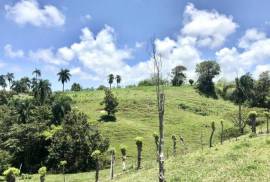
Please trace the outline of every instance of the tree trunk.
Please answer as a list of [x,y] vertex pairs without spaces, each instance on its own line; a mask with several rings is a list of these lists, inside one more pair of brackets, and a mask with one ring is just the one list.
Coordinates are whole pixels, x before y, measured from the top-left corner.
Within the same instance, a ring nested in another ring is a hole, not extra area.
[[96,169],[95,178],[95,182],[99,182],[99,160],[96,160]]
[[173,140],[173,155],[176,156],[176,140]]
[[165,182],[165,178],[164,163],[165,159],[164,158],[164,107],[165,97],[164,93],[160,93],[158,90],[159,104],[158,102],[159,110],[159,135],[160,133],[159,142],[159,182]]
[[241,134],[244,134],[244,130],[242,120],[242,108],[240,103],[239,105],[239,114],[238,112],[239,116],[239,119],[238,117],[239,123],[239,130]]
[[64,93],[64,83],[62,83],[62,90]]
[[45,176],[40,176],[40,182],[45,182]]
[[140,169],[141,169],[141,163],[142,157],[141,156],[142,148],[140,147],[138,147],[138,151],[137,162],[137,170]]
[[209,142],[209,146],[210,148],[213,147],[212,142],[213,137],[214,133],[215,130],[212,130]]
[[110,175],[110,176],[111,181],[114,177],[114,164],[115,158],[113,154],[111,156],[111,162]]
[[256,134],[256,118],[254,118],[251,120],[252,124],[252,132]]
[[223,131],[224,129],[223,122],[221,122],[221,137],[220,135],[221,141],[221,146],[223,143]]
[[122,170],[125,171],[126,169],[126,156],[122,156]]
[[267,116],[267,133],[269,133],[269,118]]

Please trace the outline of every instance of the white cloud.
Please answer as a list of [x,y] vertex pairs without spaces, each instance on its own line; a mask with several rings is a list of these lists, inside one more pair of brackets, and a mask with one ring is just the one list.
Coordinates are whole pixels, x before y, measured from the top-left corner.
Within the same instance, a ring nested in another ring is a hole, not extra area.
[[81,71],[83,70],[79,67],[74,67],[76,68],[72,68],[70,71],[71,75],[78,76],[81,78],[79,79],[87,80],[91,80],[95,81],[100,79],[99,78],[84,71]]
[[140,48],[144,47],[145,46],[145,42],[136,42],[135,45],[135,47],[139,49]]
[[6,17],[12,20],[16,23],[21,25],[30,24],[34,26],[40,27],[41,26],[51,27],[56,26],[60,26],[64,25],[65,21],[65,17],[63,13],[53,5],[45,5],[44,7],[40,7],[40,6],[37,0],[20,0],[20,1],[13,5],[5,5],[6,15]]
[[204,10],[199,10],[195,8],[193,4],[188,4],[185,9],[184,16],[185,20],[184,22],[184,26],[181,32],[185,36],[189,36],[194,37],[197,39],[198,45],[203,46],[205,46],[213,48],[223,45],[227,37],[228,36],[234,32],[238,26],[234,21],[233,23],[233,18],[230,16],[223,15],[214,10],[210,11]]
[[[259,32],[255,29],[250,29],[246,31],[244,36],[240,39],[239,48],[246,48],[242,51],[235,47],[231,48],[224,48],[220,50],[216,53],[218,63],[220,64],[224,75],[227,79],[232,80],[236,75],[236,74],[240,75],[249,72],[254,73],[255,76],[259,74],[257,73],[263,69],[261,68],[268,68],[266,66],[270,58],[270,38],[266,37],[265,33]],[[254,69],[255,66],[255,71]]]
[[64,55],[65,53],[63,54],[64,51],[61,51],[64,49],[59,49],[59,51],[57,55],[55,54],[51,48],[47,48],[49,49],[39,49],[36,51],[30,51],[29,54],[30,59],[34,60],[35,61],[39,61],[44,62],[48,64],[59,65],[63,65],[67,64],[67,60],[63,59],[66,58],[70,58],[69,55]]
[[83,22],[87,22],[92,20],[92,16],[90,14],[86,14],[86,15],[80,17],[80,20]]
[[0,61],[0,68],[4,68],[6,65],[5,61],[1,60]]
[[13,50],[12,46],[10,44],[6,44],[8,45],[5,45],[4,50],[6,56],[12,58],[22,58],[24,55],[24,51],[22,50]]
[[250,45],[256,41],[261,40],[266,38],[266,34],[262,32],[259,32],[257,29],[253,28],[252,29],[248,29],[245,33],[245,35],[240,39],[238,47],[239,46],[241,48],[246,48],[250,47]]

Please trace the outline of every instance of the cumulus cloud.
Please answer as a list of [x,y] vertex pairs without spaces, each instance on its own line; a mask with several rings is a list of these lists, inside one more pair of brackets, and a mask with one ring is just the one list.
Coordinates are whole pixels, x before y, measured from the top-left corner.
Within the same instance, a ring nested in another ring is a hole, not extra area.
[[266,34],[263,32],[259,32],[257,29],[253,28],[252,29],[248,29],[245,33],[245,34],[240,40],[238,46],[241,48],[246,48],[250,47],[250,45],[256,41],[261,40],[266,38]]
[[33,61],[38,61],[43,62],[48,64],[59,65],[66,65],[68,61],[63,58],[70,58],[69,55],[64,55],[63,51],[60,51],[63,49],[59,49],[58,54],[55,54],[51,48],[47,48],[49,49],[39,49],[35,51],[30,51],[29,54],[30,59],[35,60]]
[[63,13],[53,5],[45,5],[44,7],[40,7],[40,6],[37,0],[21,0],[16,3],[17,4],[11,5],[5,5],[6,15],[6,17],[12,20],[16,23],[21,25],[30,24],[38,27],[45,26],[47,27],[60,26],[64,25],[65,21],[65,17]]
[[193,4],[188,4],[185,9],[184,14],[184,26],[182,30],[181,31],[184,36],[189,36],[194,37],[198,40],[197,41],[200,46],[205,46],[213,48],[219,47],[219,46],[223,45],[227,37],[234,32],[238,26],[234,21],[233,23],[233,18],[230,16],[228,16],[221,14],[214,10],[210,11],[204,10],[199,10],[195,8]]
[[24,51],[22,50],[13,50],[13,49],[12,45],[8,44],[6,46],[5,44],[4,51],[4,52],[7,57],[14,58],[22,58],[24,55]]
[[[270,68],[266,65],[270,58],[270,38],[266,37],[265,33],[259,31],[255,29],[248,29],[245,34],[240,40],[238,47],[226,48],[219,50],[216,54],[218,63],[220,64],[224,75],[227,79],[232,80],[236,75],[236,74],[240,75],[249,72],[254,73],[255,77],[259,71],[263,70],[263,68]],[[239,48],[245,48],[244,50],[240,50]],[[255,71],[254,69],[255,66]]]

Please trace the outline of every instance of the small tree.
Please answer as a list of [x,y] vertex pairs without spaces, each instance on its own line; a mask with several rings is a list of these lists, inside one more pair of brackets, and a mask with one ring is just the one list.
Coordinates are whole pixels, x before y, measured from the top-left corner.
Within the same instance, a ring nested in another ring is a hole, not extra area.
[[95,178],[95,182],[98,182],[99,181],[99,177],[100,163],[99,165],[100,161],[101,154],[100,150],[95,150],[91,155],[91,157],[95,160],[96,164],[96,171]]
[[157,160],[158,161],[159,156],[158,156],[159,142],[159,137],[157,133],[155,133],[157,132],[153,133],[154,141],[156,146],[156,150]]
[[215,85],[213,81],[213,78],[218,75],[219,75],[220,71],[220,67],[218,63],[215,61],[205,61],[196,65],[196,74],[197,72],[199,77],[197,81],[197,86],[196,86],[200,93],[204,94],[204,95],[216,98]]
[[115,117],[115,113],[118,111],[117,108],[118,104],[119,104],[117,99],[113,94],[111,90],[107,89],[105,91],[105,95],[104,100],[100,103],[103,105],[104,103],[105,107],[104,110],[107,111],[107,115],[110,117]]
[[223,124],[224,120],[222,120],[220,121],[221,125],[221,129],[220,138],[221,144],[223,144],[224,132],[224,122]]
[[83,90],[82,89],[82,88],[80,84],[78,83],[73,83],[71,87],[71,91],[75,91],[75,92]]
[[117,88],[118,88],[120,83],[122,79],[120,75],[116,75]]
[[194,81],[193,79],[189,79],[189,82],[191,86],[193,85]]
[[177,140],[175,135],[172,135],[173,147],[173,155],[176,156],[176,140]]
[[65,182],[65,168],[67,164],[67,161],[65,160],[62,161],[61,160],[59,165],[62,169],[62,173],[64,178],[64,182]]
[[257,112],[255,111],[250,111],[248,114],[248,118],[250,119],[250,123],[251,127],[253,133],[256,134],[256,122]]
[[108,77],[108,82],[110,86],[110,90],[111,88],[111,86],[114,80],[114,75],[113,74],[109,74]]
[[20,170],[16,168],[12,167],[10,168],[9,168],[3,172],[3,176],[5,176],[6,181],[9,182],[15,182],[16,180],[16,175],[17,177],[20,173]]
[[47,168],[46,167],[43,167],[39,168],[38,172],[40,176],[40,182],[45,182],[45,176],[47,172]]
[[142,137],[136,137],[135,140],[137,148],[137,170],[141,168],[142,153],[143,139]]
[[216,128],[215,127],[215,123],[213,122],[212,121],[211,126],[212,132],[211,133],[209,142],[209,146],[210,148],[213,147],[212,141],[214,133]]
[[116,152],[115,148],[111,148],[108,150],[111,156],[110,172],[110,179],[112,180],[114,177],[114,170],[115,156],[115,150]]
[[172,82],[171,80],[173,86],[181,86],[184,82],[186,78],[186,74],[185,76],[184,71],[186,71],[186,67],[182,66],[183,65],[180,65],[176,66],[176,67],[172,69],[172,75],[173,77]]
[[127,152],[127,147],[125,145],[121,144],[120,147],[120,149],[122,157],[122,170],[125,171],[126,169],[126,164],[127,154],[126,156]]
[[264,116],[266,117],[267,129],[267,133],[269,133],[269,123],[270,113],[268,112],[264,112]]

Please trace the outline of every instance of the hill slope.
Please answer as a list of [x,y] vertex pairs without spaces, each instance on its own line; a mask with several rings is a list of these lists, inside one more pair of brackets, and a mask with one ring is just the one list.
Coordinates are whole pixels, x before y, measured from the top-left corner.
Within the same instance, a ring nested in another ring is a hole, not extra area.
[[[212,149],[208,149],[203,152],[199,151],[182,156],[179,156],[175,158],[170,158],[166,163],[166,179],[171,182],[188,181],[205,181],[209,182],[218,181],[243,181],[247,182],[260,181],[269,181],[270,177],[270,172],[269,174],[270,166],[269,156],[270,150],[270,136],[264,136],[250,139],[243,137],[239,141],[227,142],[223,145],[218,145]],[[157,181],[157,168],[153,168],[149,169],[145,169],[139,172],[135,172],[132,174],[127,174],[115,180],[119,182],[126,182],[130,181],[139,182],[143,182],[147,181],[151,182]]]
[[[100,104],[104,96],[104,91],[98,91],[70,92],[66,94],[72,97],[75,102],[74,106],[89,116],[90,121],[98,124],[103,134],[104,135],[110,138],[112,145],[118,149],[121,143],[128,145],[128,154],[132,159],[136,154],[136,146],[134,140],[135,136],[142,136],[144,139],[144,145],[147,149],[143,150],[143,158],[146,160],[154,158],[155,149],[153,137],[152,136],[154,132],[158,132],[158,123],[156,103],[155,87],[134,87],[136,88],[117,89],[113,89],[113,93],[116,95],[119,101],[119,111],[117,114],[117,122],[99,122],[97,121],[103,113],[103,108]],[[201,147],[200,138],[202,131],[203,137],[203,142],[207,145],[210,132],[209,128],[204,127],[205,124],[209,126],[212,121],[216,121],[217,131],[219,131],[220,123],[220,119],[226,119],[226,113],[236,110],[236,108],[232,103],[219,99],[217,100],[204,97],[200,95],[190,86],[185,86],[181,87],[169,87],[165,88],[166,99],[165,114],[165,150],[170,156],[171,152],[171,135],[174,134],[178,136],[182,136],[187,144],[187,150],[192,151]],[[232,125],[229,121],[224,123],[226,128]],[[215,138],[215,142],[218,142],[217,137],[218,132],[216,132]]]
[[[269,158],[270,148],[270,136],[264,136],[253,138],[249,138],[245,135],[236,141],[234,140],[225,142],[223,145],[219,145],[219,144],[212,148],[205,148],[204,151],[198,151],[183,155],[179,155],[175,157],[171,157],[165,162],[166,176],[166,180],[169,182],[191,181],[196,182],[204,181],[204,182],[237,181],[253,182],[256,181],[269,181],[270,177],[270,162]],[[143,162],[143,169],[139,170],[130,169],[126,172],[122,172],[120,167],[118,166],[115,171],[116,175],[114,181],[121,182],[153,182],[157,181],[157,163],[153,160],[152,162]],[[81,182],[94,181],[95,172],[88,173],[66,174],[66,181],[71,182]],[[59,182],[63,181],[63,175],[46,175],[46,181],[51,182]],[[109,169],[100,171],[100,181],[109,181]],[[26,181],[35,182],[39,180],[39,175],[33,175],[32,178]],[[18,181],[23,181],[20,177]]]

